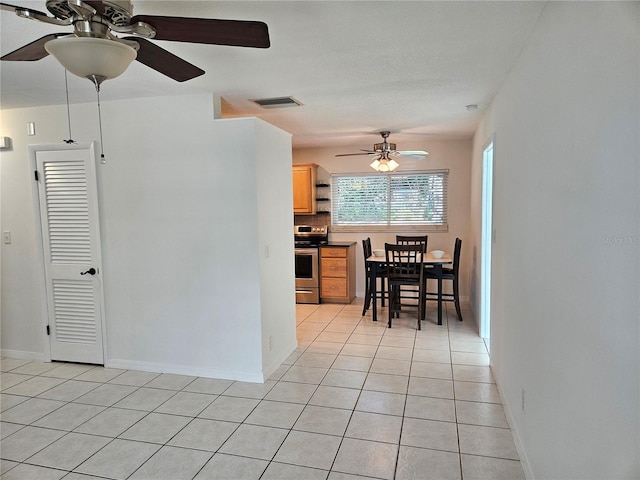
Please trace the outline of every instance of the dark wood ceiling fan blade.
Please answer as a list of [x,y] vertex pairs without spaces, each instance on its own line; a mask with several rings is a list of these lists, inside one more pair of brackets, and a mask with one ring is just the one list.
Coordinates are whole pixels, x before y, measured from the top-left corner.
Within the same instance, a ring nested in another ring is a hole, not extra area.
[[145,39],[134,37],[126,37],[125,39],[137,42],[140,46],[137,55],[136,60],[153,69],[179,82],[183,82],[204,74],[205,71],[162,48]]
[[49,55],[47,51],[45,50],[44,45],[49,41],[69,34],[49,34],[34,41],[7,54],[0,58],[3,61],[37,61]]
[[17,10],[24,10],[43,16],[47,17],[47,14],[43,12],[29,8],[18,6],[13,5],[2,2],[0,2],[0,9],[3,10],[11,11],[15,12]]
[[148,24],[156,30],[155,40],[163,40],[246,47],[268,48],[270,43],[267,25],[263,22],[253,21],[208,19],[179,17],[139,15],[131,18],[131,24],[138,22],[143,22]]
[[105,6],[102,0],[83,0],[84,3],[89,5],[95,9],[98,14],[104,14],[105,12]]

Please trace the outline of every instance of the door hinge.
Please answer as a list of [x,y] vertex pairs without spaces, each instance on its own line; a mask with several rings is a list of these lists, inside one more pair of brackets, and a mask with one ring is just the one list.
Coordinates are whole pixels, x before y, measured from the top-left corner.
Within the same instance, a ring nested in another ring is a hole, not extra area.
[[47,335],[50,335],[50,327],[48,324],[46,327],[46,331]]
[[34,173],[35,181],[39,181],[39,175],[37,170],[35,170]]

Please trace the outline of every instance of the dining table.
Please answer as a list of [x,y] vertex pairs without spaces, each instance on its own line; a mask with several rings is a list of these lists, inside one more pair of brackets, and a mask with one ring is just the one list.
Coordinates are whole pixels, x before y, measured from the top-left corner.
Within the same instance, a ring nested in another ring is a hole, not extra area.
[[[440,258],[436,258],[429,252],[422,256],[422,261],[425,265],[430,267],[435,275],[437,280],[437,320],[438,325],[442,325],[442,283],[443,265],[452,264],[453,262],[451,255],[446,253]],[[379,269],[385,267],[387,263],[385,256],[378,256],[372,255],[365,260],[370,266],[369,272],[370,278],[372,304],[372,320],[377,322],[377,304],[376,300],[377,288],[377,278]]]

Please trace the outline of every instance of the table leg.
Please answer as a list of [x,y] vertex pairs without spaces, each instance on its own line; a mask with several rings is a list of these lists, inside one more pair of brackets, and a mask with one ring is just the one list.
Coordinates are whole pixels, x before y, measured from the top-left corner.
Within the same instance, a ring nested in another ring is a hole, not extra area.
[[370,263],[371,268],[369,269],[371,277],[370,279],[370,283],[372,302],[372,319],[375,323],[377,320],[377,274],[378,262],[372,261]]
[[371,305],[371,278],[370,271],[371,267],[365,261],[366,275],[366,280],[367,284],[365,286],[365,298],[363,307],[362,316],[364,316]]
[[438,312],[438,325],[442,325],[442,277],[443,269],[442,264],[437,264],[434,266],[437,277],[437,304]]

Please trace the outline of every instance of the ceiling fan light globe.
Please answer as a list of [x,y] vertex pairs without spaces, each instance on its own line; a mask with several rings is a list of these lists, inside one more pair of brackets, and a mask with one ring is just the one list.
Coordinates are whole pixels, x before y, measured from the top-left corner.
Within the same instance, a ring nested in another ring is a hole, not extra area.
[[379,159],[375,159],[370,165],[374,170],[379,171],[380,162]]
[[379,166],[378,167],[378,171],[383,172],[387,172],[391,171],[390,167],[387,161],[383,160],[384,161],[381,161]]
[[387,162],[387,166],[388,165],[390,171],[394,171],[399,165],[395,160],[392,159]]
[[45,44],[46,51],[53,56],[67,70],[73,74],[82,78],[90,78],[100,77],[106,80],[114,78],[122,74],[136,57],[137,53],[134,48],[116,41],[98,38],[86,37],[75,37],[71,36],[51,40]]

